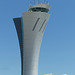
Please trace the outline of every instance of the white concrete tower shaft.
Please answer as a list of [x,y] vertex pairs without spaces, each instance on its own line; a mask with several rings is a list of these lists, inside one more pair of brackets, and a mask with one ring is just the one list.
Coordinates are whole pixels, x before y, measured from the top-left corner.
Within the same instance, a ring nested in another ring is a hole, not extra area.
[[[48,12],[50,8],[50,6],[46,4],[40,4],[36,5],[33,5],[29,7],[29,11],[31,12],[24,12],[22,18],[17,19],[19,18],[14,19],[15,24],[18,35],[20,45],[21,53],[21,57],[22,75],[38,75],[38,67],[39,53],[42,39],[45,28],[49,18],[49,16]],[[18,23],[18,27],[17,25]]]

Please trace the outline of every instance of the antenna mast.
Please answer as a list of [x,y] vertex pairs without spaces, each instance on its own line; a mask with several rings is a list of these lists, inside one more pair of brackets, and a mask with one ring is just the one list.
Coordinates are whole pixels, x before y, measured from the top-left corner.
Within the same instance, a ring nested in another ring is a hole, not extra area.
[[34,6],[36,4],[35,0],[34,1]]
[[39,0],[38,0],[38,4],[39,4]]
[[45,0],[44,0],[44,4],[45,2]]

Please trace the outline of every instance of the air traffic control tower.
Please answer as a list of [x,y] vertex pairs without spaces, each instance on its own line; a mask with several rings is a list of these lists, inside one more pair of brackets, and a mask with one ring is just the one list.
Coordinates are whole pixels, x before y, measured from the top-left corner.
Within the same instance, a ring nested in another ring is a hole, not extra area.
[[35,5],[29,6],[29,12],[24,12],[22,16],[22,17],[15,18],[13,19],[15,24],[16,29],[19,41],[21,56],[21,75],[38,75],[38,67],[39,53],[42,39],[44,31],[48,21],[49,17],[50,16],[48,12],[50,9],[50,5],[46,4],[37,4]]

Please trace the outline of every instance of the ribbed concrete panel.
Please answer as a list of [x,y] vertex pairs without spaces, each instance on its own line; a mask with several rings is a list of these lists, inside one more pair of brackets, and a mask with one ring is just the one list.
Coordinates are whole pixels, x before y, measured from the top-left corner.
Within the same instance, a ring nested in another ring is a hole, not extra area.
[[19,41],[20,48],[21,56],[21,75],[23,75],[23,36],[21,35],[23,35],[22,31],[22,27],[21,18],[15,18],[13,19],[15,24],[15,25],[18,37]]
[[23,65],[24,69],[23,67],[24,71],[24,75],[38,75],[38,61],[40,48],[43,35],[43,31],[45,26],[46,26],[47,23],[49,18],[49,14],[48,13],[40,12],[27,12],[23,13],[23,31],[24,35],[23,33],[24,39],[24,52],[23,63],[24,61]]

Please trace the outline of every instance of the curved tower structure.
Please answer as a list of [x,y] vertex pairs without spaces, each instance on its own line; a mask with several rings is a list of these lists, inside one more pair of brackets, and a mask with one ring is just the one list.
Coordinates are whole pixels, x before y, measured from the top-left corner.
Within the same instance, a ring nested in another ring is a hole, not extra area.
[[21,58],[21,70],[22,68],[21,72],[21,75],[38,75],[38,65],[39,53],[42,39],[44,31],[48,21],[49,17],[49,15],[48,11],[50,10],[50,6],[46,4],[36,4],[38,5],[33,5],[29,7],[29,12],[24,12],[22,16],[22,17],[12,19],[14,20],[14,21],[18,36],[20,46]]

